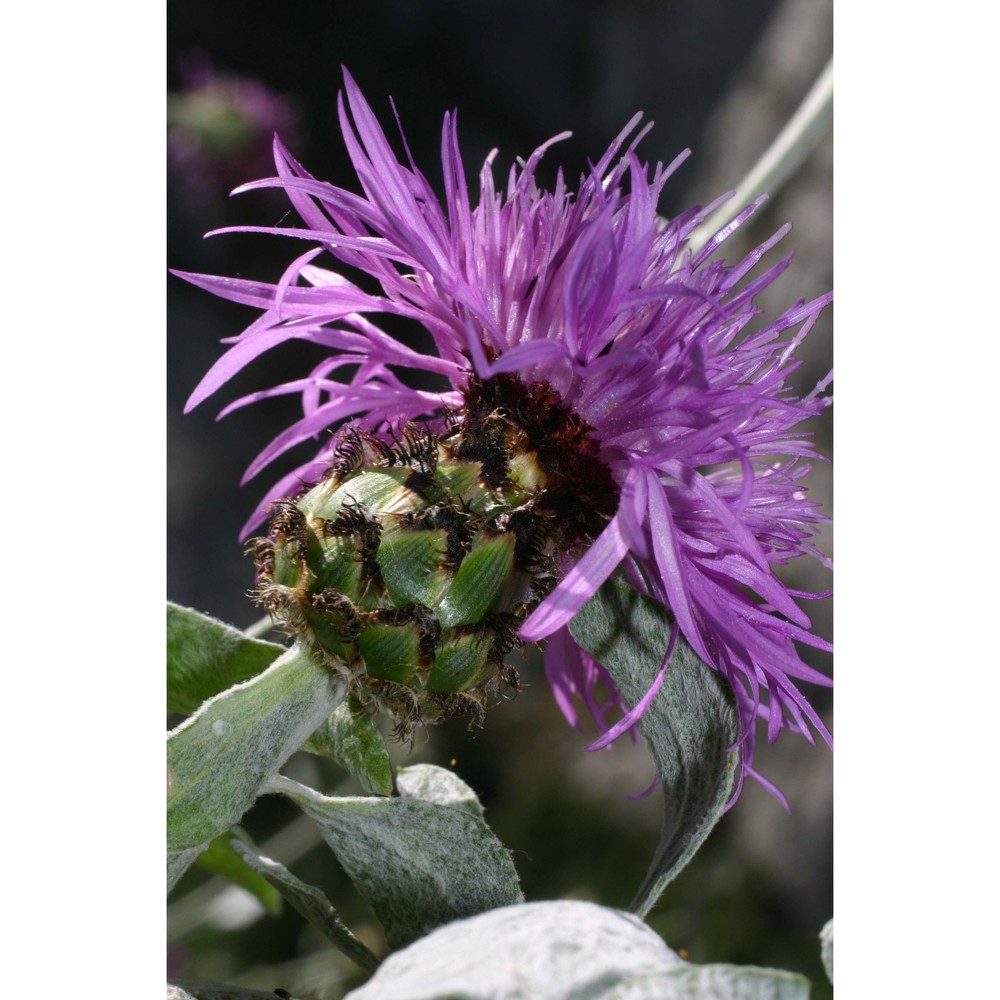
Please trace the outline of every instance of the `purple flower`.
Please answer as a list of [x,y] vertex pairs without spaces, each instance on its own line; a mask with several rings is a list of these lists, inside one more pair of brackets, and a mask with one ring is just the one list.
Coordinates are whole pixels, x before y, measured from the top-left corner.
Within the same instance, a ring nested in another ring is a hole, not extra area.
[[[801,399],[787,386],[795,351],[832,296],[797,303],[764,327],[753,330],[754,297],[786,270],[791,254],[754,278],[749,273],[790,228],[785,227],[733,267],[712,256],[761,203],[748,206],[700,250],[688,247],[687,238],[714,207],[692,209],[666,222],[656,216],[657,196],[687,153],[650,172],[633,151],[649,126],[624,145],[641,117],[636,115],[572,192],[559,172],[553,191],[539,189],[534,170],[557,136],[510,170],[505,192],[495,189],[491,154],[482,168],[477,204],[467,188],[453,115],[445,115],[442,133],[444,205],[408,155],[401,165],[367,103],[345,70],[347,105],[338,98],[341,129],[363,192],[358,194],[316,180],[275,140],[276,176],[237,189],[283,188],[306,228],[241,227],[229,231],[277,233],[313,244],[275,283],[184,274],[185,278],[219,295],[264,310],[207,374],[187,404],[195,407],[256,357],[290,339],[305,339],[332,351],[307,377],[244,397],[222,412],[278,394],[300,393],[305,415],[268,445],[245,473],[249,480],[285,451],[348,419],[383,435],[403,419],[440,419],[441,407],[461,407],[465,388],[508,372],[527,386],[546,384],[587,430],[593,456],[615,483],[617,506],[603,516],[602,529],[584,550],[567,553],[561,582],[525,621],[519,635],[528,641],[548,638],[544,664],[559,707],[576,726],[575,695],[582,699],[605,732],[596,749],[631,728],[656,694],[667,662],[646,697],[629,711],[613,694],[610,704],[598,704],[595,687],[613,687],[604,669],[574,645],[565,624],[615,571],[671,609],[681,632],[702,659],[729,678],[740,706],[742,770],[779,794],[753,771],[756,717],[765,718],[770,741],[784,728],[831,742],[829,732],[796,684],[831,682],[800,659],[795,643],[830,650],[793,598],[821,596],[791,592],[773,571],[800,554],[822,558],[809,540],[821,517],[802,489],[813,447],[798,425],[824,408],[826,380]],[[316,479],[331,461],[328,437],[317,455],[271,488],[246,527],[257,526],[273,501]],[[420,354],[377,326],[370,317],[379,313],[416,319],[433,338],[436,354]],[[312,263],[321,253],[376,280],[379,294]],[[411,388],[393,368],[443,377],[448,387],[436,392]],[[330,378],[344,365],[355,369],[347,383]],[[614,726],[604,716],[615,706],[626,712]]]

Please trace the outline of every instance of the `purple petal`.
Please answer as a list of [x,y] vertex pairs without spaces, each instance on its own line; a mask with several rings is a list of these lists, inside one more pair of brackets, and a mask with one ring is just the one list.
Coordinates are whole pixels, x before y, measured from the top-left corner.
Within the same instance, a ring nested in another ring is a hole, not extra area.
[[551,593],[528,617],[517,634],[525,641],[538,641],[565,625],[610,576],[627,553],[628,547],[621,532],[619,519],[616,515],[583,556]]
[[676,623],[672,630],[670,639],[663,663],[648,691],[630,711],[596,741],[584,749],[588,751],[596,751],[606,747],[635,726],[652,703],[662,685],[664,677],[674,650],[678,634]]

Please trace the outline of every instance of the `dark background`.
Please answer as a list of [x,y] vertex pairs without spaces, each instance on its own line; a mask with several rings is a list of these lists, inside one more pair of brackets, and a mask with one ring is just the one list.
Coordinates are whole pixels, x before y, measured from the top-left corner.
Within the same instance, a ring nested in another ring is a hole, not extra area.
[[[575,179],[638,109],[657,124],[639,149],[643,158],[666,161],[688,146],[695,153],[668,185],[659,208],[665,214],[732,189],[787,120],[831,54],[830,3],[614,0],[547,0],[489,5],[460,0],[351,3],[286,7],[260,2],[173,0],[168,6],[168,86],[175,96],[190,86],[190,65],[208,59],[219,75],[258,81],[284,99],[281,134],[299,160],[318,178],[356,189],[336,124],[335,99],[346,64],[392,137],[391,95],[417,163],[436,183],[442,112],[458,106],[460,143],[471,182],[490,148],[499,147],[496,176],[553,134],[570,129],[574,137],[549,151],[540,174],[545,180],[559,163]],[[570,731],[557,712],[535,662],[523,668],[530,688],[512,704],[492,712],[485,731],[471,738],[459,727],[447,727],[396,751],[399,761],[450,764],[479,792],[496,833],[513,849],[527,899],[574,897],[625,907],[645,870],[659,831],[659,797],[629,801],[653,776],[644,751],[625,742],[594,756],[580,751],[594,734]],[[814,998],[829,996],[815,936],[832,912],[831,753],[788,736],[760,754],[760,768],[780,784],[792,804],[791,818],[759,788],[750,787],[651,916],[652,926],[695,961],[773,965],[801,971],[812,980]],[[168,597],[244,627],[259,617],[245,595],[253,576],[236,535],[262,493],[297,457],[240,490],[240,475],[254,455],[293,418],[294,404],[271,400],[214,423],[217,410],[240,395],[303,373],[317,359],[304,344],[265,357],[189,416],[181,416],[184,400],[220,353],[219,338],[240,333],[253,314],[170,278],[168,296]],[[352,984],[350,966],[331,953],[293,913],[274,918],[245,913],[217,881],[192,870],[175,893],[171,919],[171,971],[176,975],[335,998]],[[168,261],[179,269],[275,280],[298,248],[266,236],[224,236],[202,241],[204,231],[229,224],[272,225],[283,220],[288,206],[275,191],[226,198],[234,184],[266,175],[270,124],[214,149],[173,98],[171,108],[172,141],[206,146],[197,173],[174,158],[168,182]],[[784,245],[799,250],[795,264],[763,301],[770,311],[831,288],[831,139],[826,139],[730,254],[746,250],[788,220],[796,226]],[[278,858],[304,878],[325,886],[349,923],[377,947],[377,925],[311,831],[285,809],[266,799],[247,817],[247,829]],[[810,336],[800,386],[808,390],[829,369],[831,320],[826,316]],[[332,793],[343,777],[313,759],[292,761],[289,772]],[[827,575],[805,564],[791,576],[798,587],[828,588]],[[812,493],[830,507],[829,468],[814,472]],[[829,601],[809,606],[821,635],[831,635]],[[831,454],[829,420],[815,427],[824,454]],[[821,691],[815,701],[829,720],[830,698]]]

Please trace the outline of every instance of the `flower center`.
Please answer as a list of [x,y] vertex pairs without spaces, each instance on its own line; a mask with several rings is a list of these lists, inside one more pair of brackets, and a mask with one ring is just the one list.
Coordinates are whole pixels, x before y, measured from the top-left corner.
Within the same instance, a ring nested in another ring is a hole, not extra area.
[[608,468],[599,458],[599,443],[593,435],[593,428],[571,410],[546,380],[526,384],[516,374],[502,373],[484,381],[473,375],[464,391],[464,401],[455,433],[459,441],[456,454],[461,460],[481,462],[484,484],[495,489],[511,479],[528,489],[542,491],[533,510],[551,524],[550,536],[564,550],[596,538],[617,508],[619,489]]

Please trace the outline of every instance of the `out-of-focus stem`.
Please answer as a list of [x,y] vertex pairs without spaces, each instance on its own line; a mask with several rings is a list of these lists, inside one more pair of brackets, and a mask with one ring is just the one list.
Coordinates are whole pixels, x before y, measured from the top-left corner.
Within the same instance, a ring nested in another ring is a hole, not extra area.
[[271,615],[266,615],[257,621],[244,630],[245,634],[252,638],[261,638],[276,627]]
[[831,59],[820,74],[813,86],[791,119],[739,185],[732,197],[693,232],[688,245],[696,252],[741,209],[763,194],[775,195],[784,183],[804,162],[833,124],[833,64]]

